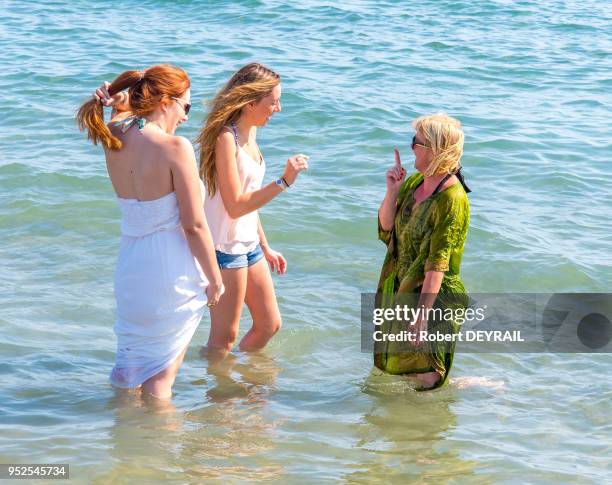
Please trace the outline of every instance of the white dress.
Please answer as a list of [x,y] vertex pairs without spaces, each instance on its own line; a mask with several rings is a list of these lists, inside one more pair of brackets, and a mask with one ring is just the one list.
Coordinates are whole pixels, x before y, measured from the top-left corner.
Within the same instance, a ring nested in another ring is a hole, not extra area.
[[192,254],[181,226],[176,196],[174,192],[155,200],[147,201],[117,198],[122,214],[120,247],[115,276],[115,294],[117,310],[117,317],[114,329],[117,337],[116,363],[110,375],[110,384],[122,388],[136,387],[166,368],[175,360],[190,342],[206,307],[207,300],[205,290],[208,283],[199,264]]

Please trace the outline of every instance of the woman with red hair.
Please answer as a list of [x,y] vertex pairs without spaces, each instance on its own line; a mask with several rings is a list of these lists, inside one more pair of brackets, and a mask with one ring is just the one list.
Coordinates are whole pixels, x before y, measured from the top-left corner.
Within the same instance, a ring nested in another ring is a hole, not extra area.
[[202,207],[203,185],[199,178],[193,147],[186,138],[174,135],[176,128],[187,120],[190,107],[190,81],[186,72],[172,65],[156,65],[142,71],[125,71],[108,86],[108,95],[113,97],[115,106],[123,104],[108,124],[104,123],[103,105],[111,104],[108,98],[95,97],[82,105],[77,114],[79,129],[87,131],[88,138],[95,144],[102,143],[105,152],[107,168],[121,211],[121,240],[115,279],[117,353],[115,366],[110,375],[110,382],[117,388],[140,388],[157,398],[171,398],[173,384],[188,345],[207,306],[215,306],[224,290],[210,233]]

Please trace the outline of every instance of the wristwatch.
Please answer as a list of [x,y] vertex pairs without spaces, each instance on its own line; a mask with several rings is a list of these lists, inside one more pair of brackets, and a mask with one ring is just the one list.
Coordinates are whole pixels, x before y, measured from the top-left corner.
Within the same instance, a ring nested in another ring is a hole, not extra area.
[[283,192],[287,190],[287,186],[282,177],[275,181],[276,185],[280,187]]

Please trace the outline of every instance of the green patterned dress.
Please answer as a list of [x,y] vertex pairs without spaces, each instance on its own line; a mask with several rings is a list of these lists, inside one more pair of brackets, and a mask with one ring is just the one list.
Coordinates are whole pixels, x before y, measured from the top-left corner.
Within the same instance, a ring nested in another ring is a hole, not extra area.
[[[382,230],[379,222],[379,238],[388,246],[377,289],[377,307],[394,307],[409,299],[417,301],[427,271],[441,271],[445,272],[434,308],[466,308],[468,298],[459,274],[460,266],[469,224],[469,204],[467,195],[461,183],[457,183],[427,198],[413,210],[415,189],[423,182],[423,176],[417,172],[405,181],[399,192],[393,230],[389,231]],[[455,341],[447,342],[425,342],[420,351],[412,350],[406,343],[394,342],[374,342],[374,365],[380,369],[391,374],[405,374],[438,371],[442,377],[434,387],[440,387],[446,383],[453,360]],[[457,333],[460,327],[455,320],[434,319],[428,322],[428,332]],[[383,324],[382,332],[393,332],[406,328],[406,322],[390,321]]]

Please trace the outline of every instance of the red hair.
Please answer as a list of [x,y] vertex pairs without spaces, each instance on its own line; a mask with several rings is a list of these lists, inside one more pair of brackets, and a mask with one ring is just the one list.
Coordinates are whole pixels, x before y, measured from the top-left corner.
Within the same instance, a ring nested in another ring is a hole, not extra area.
[[[117,77],[111,84],[108,90],[111,96],[128,88],[130,111],[137,116],[144,116],[151,113],[161,104],[169,101],[174,97],[180,97],[190,88],[190,81],[188,75],[183,69],[167,64],[163,64],[150,67],[141,72],[133,70],[126,71]],[[122,146],[121,141],[111,133],[104,121],[103,106],[101,101],[90,99],[79,108],[76,118],[80,131],[87,130],[87,138],[97,145],[98,142],[102,142],[104,146],[112,150],[119,150]]]

